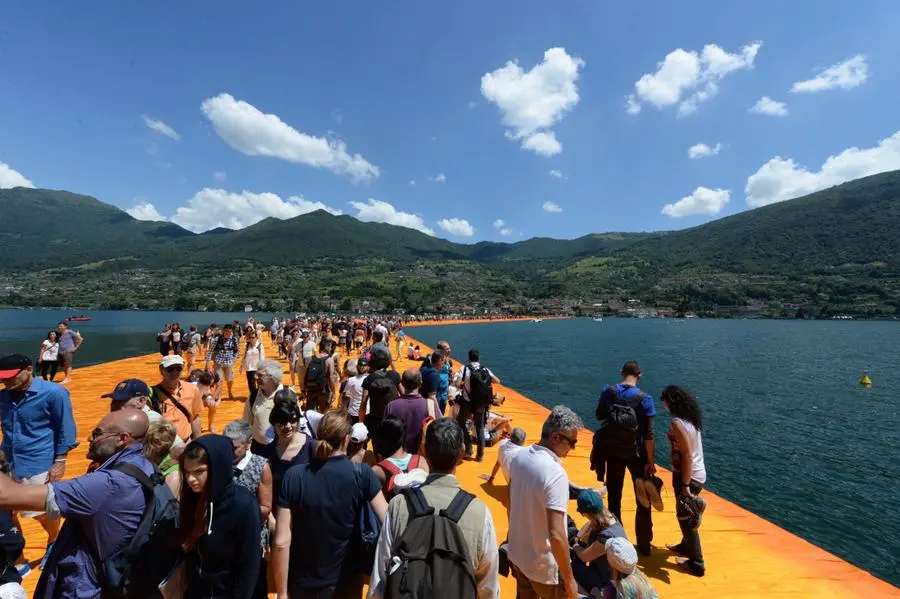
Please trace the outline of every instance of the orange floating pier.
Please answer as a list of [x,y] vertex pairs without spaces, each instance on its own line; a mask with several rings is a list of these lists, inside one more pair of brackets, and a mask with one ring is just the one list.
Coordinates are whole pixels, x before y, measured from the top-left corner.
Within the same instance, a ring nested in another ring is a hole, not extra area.
[[[701,535],[708,574],[703,578],[696,578],[681,571],[675,564],[675,556],[665,549],[665,544],[680,541],[668,474],[660,473],[670,492],[664,493],[665,511],[653,513],[654,531],[654,552],[651,557],[641,558],[640,567],[651,580],[662,598],[748,598],[788,597],[802,599],[900,597],[899,589],[734,504],[707,492],[703,493],[709,504],[703,518]],[[150,384],[158,382],[159,354],[152,354],[75,369],[69,386],[81,445],[70,454],[66,477],[84,473],[88,466],[86,437],[109,408],[109,400],[99,398],[123,379],[137,377]],[[500,541],[505,538],[509,528],[506,506],[507,489],[501,475],[493,486],[480,477],[490,471],[496,458],[496,448],[487,448],[484,462],[465,461],[457,473],[463,487],[483,499],[492,511]],[[536,442],[548,410],[511,389],[501,386],[497,391],[506,397],[506,403],[496,410],[514,419],[512,424],[526,430],[528,443]],[[596,486],[596,478],[588,467],[592,432],[586,428],[579,436],[577,448],[563,461],[571,481],[584,486]],[[245,378],[236,376],[235,393],[238,401],[222,401],[216,417],[216,428],[221,431],[226,423],[241,416],[247,392]],[[47,538],[34,520],[23,520],[26,542],[25,555],[30,560],[39,560]],[[623,499],[622,513],[626,530],[633,541],[634,498],[627,493]],[[514,579],[501,577],[501,595],[504,599],[516,597]],[[39,575],[37,570],[24,579],[23,584],[32,597]],[[398,370],[417,365],[404,358],[397,363]],[[579,526],[582,522],[572,501],[570,513]],[[419,344],[425,352],[425,345],[407,336],[407,343]]]

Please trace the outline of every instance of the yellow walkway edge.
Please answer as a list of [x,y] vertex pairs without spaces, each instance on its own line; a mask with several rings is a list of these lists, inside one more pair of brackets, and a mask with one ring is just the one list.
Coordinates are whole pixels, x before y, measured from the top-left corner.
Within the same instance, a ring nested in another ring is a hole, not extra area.
[[[665,544],[680,541],[669,473],[659,472],[669,492],[664,492],[665,511],[653,513],[655,551],[651,557],[641,558],[640,567],[650,577],[662,598],[754,598],[777,597],[816,598],[900,597],[899,589],[740,507],[711,493],[703,492],[708,504],[700,533],[708,574],[703,578],[696,578],[682,572],[675,566],[674,555],[664,549]],[[81,445],[70,454],[66,476],[71,477],[84,473],[88,465],[86,436],[108,411],[109,402],[99,396],[112,390],[117,382],[127,378],[139,378],[152,385],[159,381],[157,353],[75,369],[69,386]],[[506,507],[507,488],[501,474],[493,487],[479,477],[489,473],[496,459],[495,447],[487,449],[484,463],[465,461],[456,473],[463,487],[484,500],[492,511],[500,542],[506,537],[509,522]],[[548,410],[504,385],[496,389],[507,401],[497,411],[513,418],[513,424],[526,430],[528,444],[537,441]],[[588,467],[594,422],[585,422],[587,427],[579,436],[577,446],[563,462],[570,479],[580,485],[596,485],[595,475]],[[247,389],[244,377],[236,375],[235,402],[223,401],[216,417],[216,428],[220,431],[230,421],[241,416]],[[34,520],[22,520],[26,542],[25,555],[30,560],[38,560],[43,552],[47,538]],[[625,529],[633,541],[634,499],[626,491],[622,508]],[[516,596],[514,580],[501,577],[501,597],[511,599]],[[31,597],[40,574],[37,570],[24,579],[23,584]],[[396,363],[399,370],[419,365],[403,358]],[[579,525],[583,522],[572,501],[569,512]],[[406,342],[421,345],[424,356],[427,346],[408,336]],[[485,364],[491,365],[491,356],[485,356]],[[208,423],[204,414],[204,431]]]

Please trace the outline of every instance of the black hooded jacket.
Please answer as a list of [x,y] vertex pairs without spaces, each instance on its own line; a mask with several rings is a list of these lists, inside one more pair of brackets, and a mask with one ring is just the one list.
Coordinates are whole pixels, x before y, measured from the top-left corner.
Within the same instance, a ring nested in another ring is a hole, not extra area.
[[209,498],[209,521],[206,533],[199,538],[194,548],[187,555],[187,588],[184,599],[250,599],[255,587],[261,559],[260,534],[260,510],[257,500],[250,491],[233,483],[233,444],[227,437],[220,435],[206,435],[194,440],[208,452],[210,465],[208,476]]

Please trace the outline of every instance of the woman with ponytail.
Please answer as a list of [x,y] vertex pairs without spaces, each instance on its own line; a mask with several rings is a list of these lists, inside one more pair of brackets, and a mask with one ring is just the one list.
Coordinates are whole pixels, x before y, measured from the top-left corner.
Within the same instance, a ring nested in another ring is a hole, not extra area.
[[292,467],[287,471],[277,496],[277,511],[273,558],[277,596],[291,599],[361,597],[363,581],[353,541],[362,510],[369,504],[379,519],[383,521],[387,507],[378,479],[367,465],[351,463],[347,455],[352,422],[345,410],[330,410],[322,417],[317,430],[318,443],[314,458],[310,463]]

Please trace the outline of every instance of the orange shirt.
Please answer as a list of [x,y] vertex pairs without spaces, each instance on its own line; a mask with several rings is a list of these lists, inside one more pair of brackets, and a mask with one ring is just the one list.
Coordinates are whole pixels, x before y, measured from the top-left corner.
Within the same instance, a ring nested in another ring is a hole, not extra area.
[[192,416],[189,421],[184,414],[164,393],[158,393],[157,397],[161,403],[162,416],[175,426],[178,436],[186,442],[191,440],[191,422],[201,414],[203,407],[202,399],[198,388],[193,383],[180,382],[177,389],[172,394],[188,411]]

